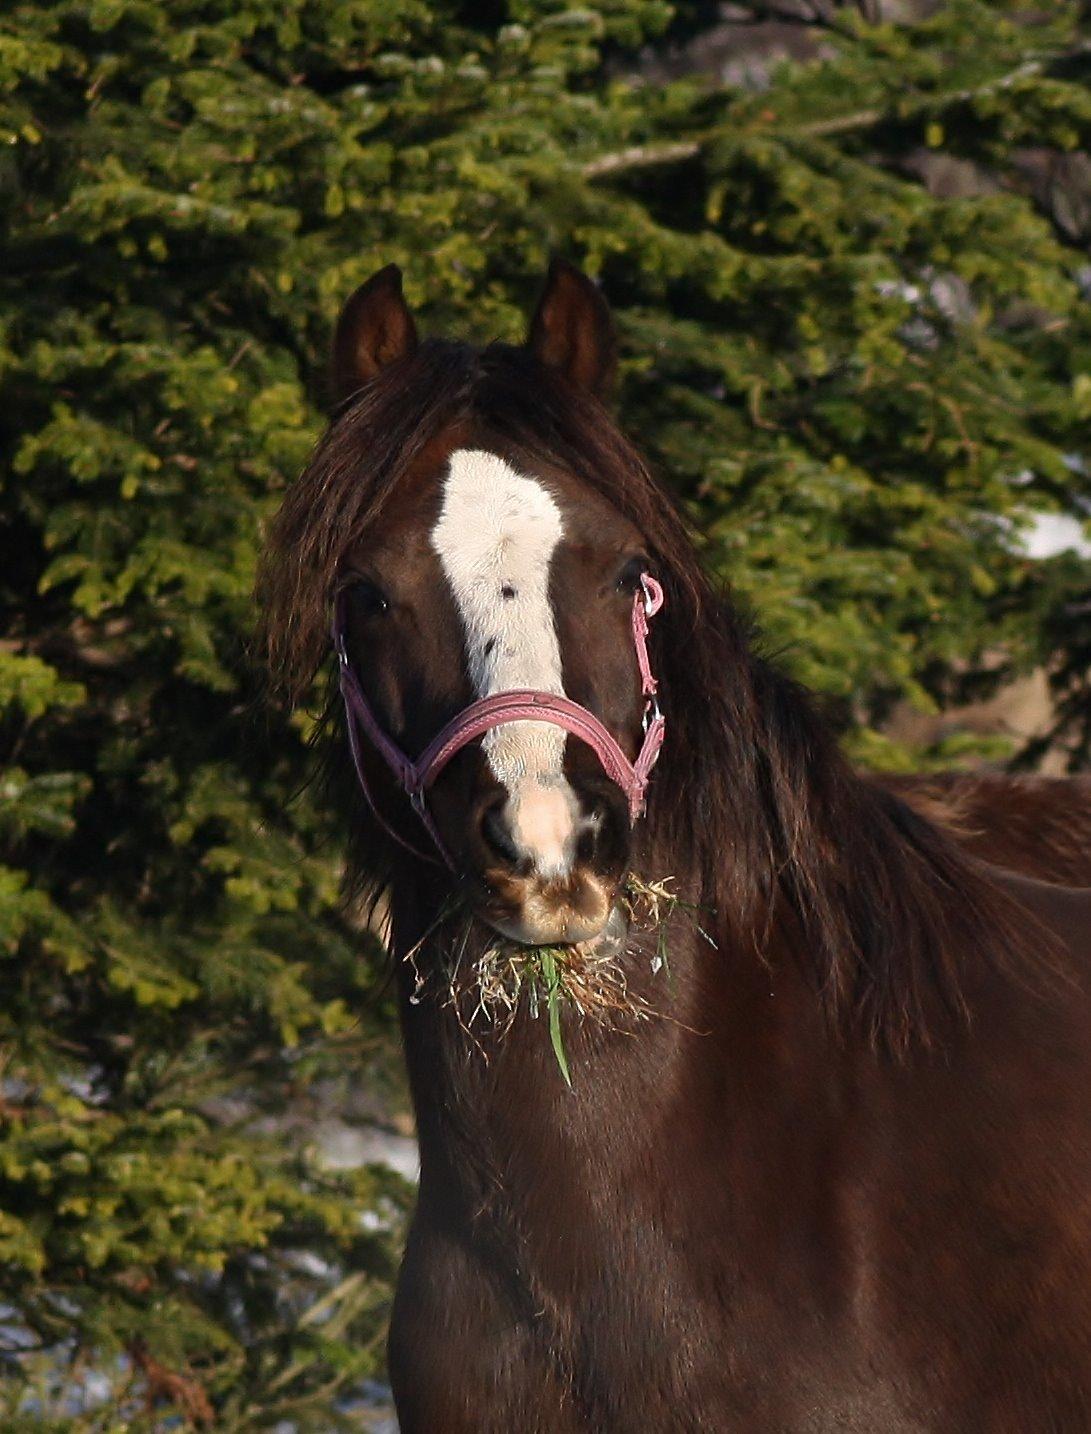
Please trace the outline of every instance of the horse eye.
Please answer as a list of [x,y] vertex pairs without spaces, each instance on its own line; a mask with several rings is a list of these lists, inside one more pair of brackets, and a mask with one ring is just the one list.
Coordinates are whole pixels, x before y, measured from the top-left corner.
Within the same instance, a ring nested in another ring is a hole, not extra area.
[[364,618],[376,617],[386,612],[389,607],[388,601],[380,588],[373,582],[367,579],[357,578],[346,585],[346,591],[354,612]]
[[633,594],[640,588],[641,579],[645,573],[649,571],[650,565],[648,558],[642,554],[628,560],[622,569],[617,580],[617,590],[622,593]]

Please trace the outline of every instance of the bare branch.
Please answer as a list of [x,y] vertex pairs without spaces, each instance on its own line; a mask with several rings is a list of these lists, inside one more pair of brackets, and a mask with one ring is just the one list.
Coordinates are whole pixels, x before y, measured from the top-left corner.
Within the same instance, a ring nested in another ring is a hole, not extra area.
[[585,179],[595,179],[614,172],[680,162],[696,156],[701,146],[701,141],[694,140],[656,145],[640,145],[600,156],[584,165],[582,174]]

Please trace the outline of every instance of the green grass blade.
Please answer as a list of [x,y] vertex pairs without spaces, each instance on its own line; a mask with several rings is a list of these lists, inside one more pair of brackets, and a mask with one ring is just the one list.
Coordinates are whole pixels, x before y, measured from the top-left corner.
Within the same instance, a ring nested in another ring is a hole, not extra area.
[[564,1048],[561,1028],[560,995],[560,981],[556,966],[556,962],[552,952],[543,952],[541,956],[541,968],[547,991],[547,1003],[549,1034],[556,1059],[562,1075],[567,1085],[572,1089],[572,1082]]

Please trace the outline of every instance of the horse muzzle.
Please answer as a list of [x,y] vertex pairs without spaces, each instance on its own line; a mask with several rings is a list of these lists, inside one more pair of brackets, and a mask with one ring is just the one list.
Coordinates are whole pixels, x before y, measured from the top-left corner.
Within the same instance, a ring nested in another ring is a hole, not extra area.
[[559,880],[548,880],[533,876],[521,876],[506,870],[486,870],[482,877],[482,892],[475,904],[478,916],[503,935],[525,945],[572,945],[598,938],[606,932],[614,912],[617,893],[616,884],[589,870],[579,869]]

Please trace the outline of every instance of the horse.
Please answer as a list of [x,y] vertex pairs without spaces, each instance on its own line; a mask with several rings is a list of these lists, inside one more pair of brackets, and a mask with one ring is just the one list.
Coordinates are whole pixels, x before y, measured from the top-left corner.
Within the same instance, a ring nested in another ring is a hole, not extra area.
[[[580,270],[556,260],[522,345],[419,338],[396,267],[382,269],[349,299],[335,328],[332,421],[270,527],[258,588],[263,640],[274,679],[299,702],[329,662],[329,790],[348,822],[348,891],[385,894],[401,1029],[420,1142],[420,1188],[393,1303],[387,1356],[403,1434],[657,1430],[777,1434],[1072,1431],[1091,1428],[1091,1011],[1088,996],[1091,894],[991,866],[900,794],[851,768],[811,697],[762,655],[755,635],[703,573],[684,520],[607,410],[617,346],[606,301]],[[608,1017],[578,1002],[556,973],[590,982],[601,965],[620,979]],[[498,952],[518,978],[486,997],[484,972]],[[631,897],[636,880],[679,903],[651,915]]]

